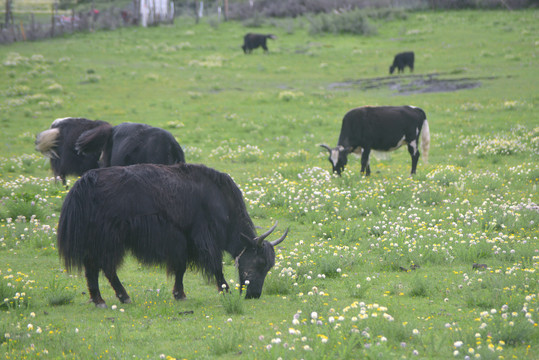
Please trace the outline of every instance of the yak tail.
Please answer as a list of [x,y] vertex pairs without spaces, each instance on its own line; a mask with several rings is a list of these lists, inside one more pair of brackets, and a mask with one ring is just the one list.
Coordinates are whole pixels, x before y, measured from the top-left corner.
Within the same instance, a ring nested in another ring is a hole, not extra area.
[[35,145],[35,149],[40,152],[45,156],[51,158],[59,158],[59,156],[54,149],[57,145],[60,131],[58,128],[49,129],[40,133],[36,136]]
[[425,119],[423,125],[421,136],[422,158],[424,162],[424,163],[428,163],[428,159],[430,144],[430,134],[429,127],[427,119]]
[[76,142],[75,146],[75,150],[81,153],[90,153],[101,152],[111,137],[113,128],[110,124],[106,123],[90,130],[83,132],[79,137]]
[[95,226],[90,226],[92,213],[95,213],[91,202],[83,200],[91,198],[90,193],[94,187],[95,175],[92,174],[88,176],[84,176],[78,181],[74,185],[65,198],[62,208],[58,224],[57,235],[57,245],[60,257],[63,258],[66,270],[70,271],[74,268],[80,271],[84,265],[84,260],[91,249],[91,243],[93,238],[97,237],[95,233]]

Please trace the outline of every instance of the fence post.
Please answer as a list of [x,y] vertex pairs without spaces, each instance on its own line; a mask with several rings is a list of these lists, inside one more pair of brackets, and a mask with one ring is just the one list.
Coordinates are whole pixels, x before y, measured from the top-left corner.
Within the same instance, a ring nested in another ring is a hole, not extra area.
[[55,10],[57,6],[57,3],[54,3],[52,9],[51,7],[52,12],[51,19],[51,38],[54,37],[55,33]]
[[12,4],[12,0],[6,0],[5,7],[5,26],[7,29],[9,24],[13,25],[15,23],[13,23]]

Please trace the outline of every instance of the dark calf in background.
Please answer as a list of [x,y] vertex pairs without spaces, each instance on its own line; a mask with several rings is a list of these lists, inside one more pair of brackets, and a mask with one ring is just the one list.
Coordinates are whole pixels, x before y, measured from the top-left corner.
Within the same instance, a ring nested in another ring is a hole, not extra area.
[[266,53],[268,50],[266,43],[268,38],[271,39],[276,39],[276,36],[271,34],[261,34],[249,33],[244,36],[244,43],[242,46],[244,53],[251,53],[252,50],[257,48],[261,46]]
[[414,59],[415,57],[414,52],[405,52],[395,55],[393,63],[390,67],[389,70],[390,74],[394,74],[393,73],[396,67],[398,69],[398,73],[404,72],[404,68],[407,66],[409,67],[411,72],[413,72],[414,68]]

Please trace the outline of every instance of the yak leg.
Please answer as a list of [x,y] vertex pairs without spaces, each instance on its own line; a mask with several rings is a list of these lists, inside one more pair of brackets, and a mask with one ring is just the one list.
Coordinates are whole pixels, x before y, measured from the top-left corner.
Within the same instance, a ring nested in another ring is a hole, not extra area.
[[229,288],[229,286],[226,281],[222,272],[222,271],[216,275],[216,279],[218,291],[224,291],[228,292]]
[[417,142],[418,141],[414,140],[410,142],[408,146],[408,150],[411,156],[412,160],[412,164],[411,175],[415,174],[416,173],[416,169],[419,157],[420,157],[420,152],[418,151]]
[[175,273],[175,282],[173,290],[173,295],[176,300],[182,300],[186,298],[186,295],[184,291],[183,283],[183,279],[186,269],[186,264],[182,263]]
[[370,169],[369,159],[370,153],[370,148],[363,148],[363,150],[361,158],[361,173],[365,172],[366,169],[366,176],[369,176],[371,172]]
[[109,281],[115,292],[119,300],[123,303],[131,303],[131,300],[122,284],[121,283],[117,275],[116,271],[111,271],[113,272],[105,272],[105,275]]
[[91,301],[98,307],[102,308],[106,308],[107,306],[100,293],[98,281],[99,275],[99,268],[94,265],[90,265],[89,262],[85,262],[85,275],[87,280],[87,284],[90,295]]

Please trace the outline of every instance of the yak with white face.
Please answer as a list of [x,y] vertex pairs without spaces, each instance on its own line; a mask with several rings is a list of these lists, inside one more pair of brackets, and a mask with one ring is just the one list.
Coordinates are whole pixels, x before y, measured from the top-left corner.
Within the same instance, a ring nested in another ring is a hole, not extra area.
[[383,151],[392,151],[406,144],[412,159],[411,174],[415,174],[420,153],[418,149],[420,134],[424,162],[427,162],[430,143],[430,133],[425,113],[422,109],[411,106],[390,106],[374,107],[366,106],[350,110],[343,118],[338,144],[334,149],[326,145],[319,145],[329,151],[329,160],[335,173],[341,175],[347,162],[348,154],[353,152],[361,155],[361,172],[370,175],[369,157],[372,150]]

